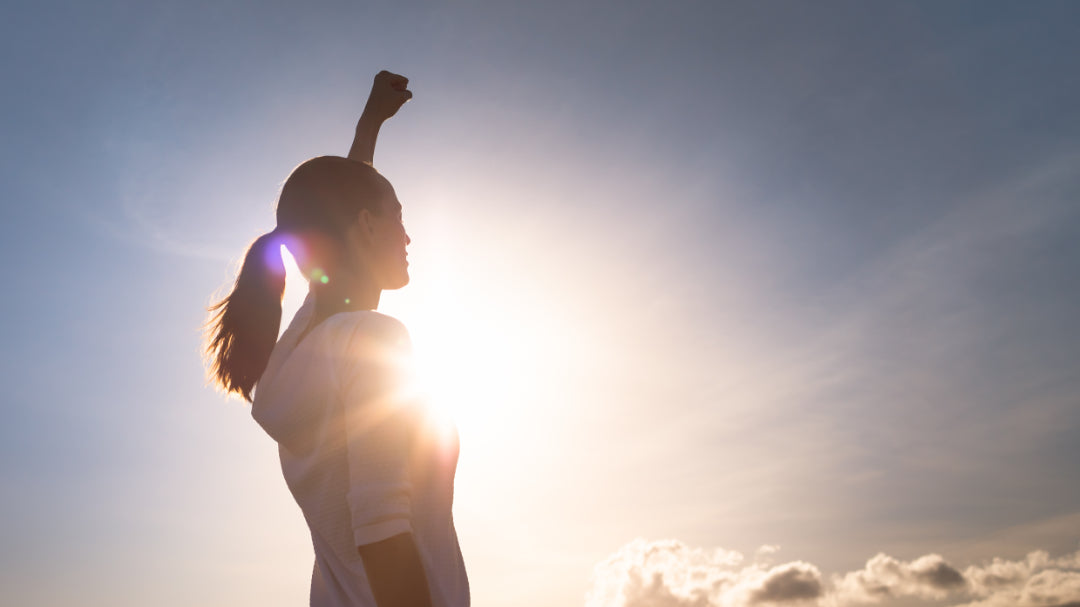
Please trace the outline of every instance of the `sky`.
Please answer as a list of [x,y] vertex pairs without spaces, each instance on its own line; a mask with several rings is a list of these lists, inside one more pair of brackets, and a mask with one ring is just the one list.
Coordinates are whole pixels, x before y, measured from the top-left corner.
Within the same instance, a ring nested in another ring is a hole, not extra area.
[[[1070,2],[390,2],[43,2],[9,5],[0,23],[1,241],[6,289],[0,316],[0,472],[0,603],[15,605],[294,605],[306,603],[312,556],[307,528],[281,477],[275,446],[238,399],[227,399],[207,384],[200,352],[205,309],[228,288],[246,244],[272,228],[275,194],[293,166],[314,155],[345,154],[373,75],[383,68],[408,76],[415,96],[382,130],[374,165],[395,184],[410,235],[411,283],[379,306],[408,326],[432,396],[457,418],[462,440],[454,513],[476,605],[619,607],[886,606],[1046,607],[1080,605],[1080,202],[1080,6]],[[284,307],[295,310],[306,286],[292,274]]]

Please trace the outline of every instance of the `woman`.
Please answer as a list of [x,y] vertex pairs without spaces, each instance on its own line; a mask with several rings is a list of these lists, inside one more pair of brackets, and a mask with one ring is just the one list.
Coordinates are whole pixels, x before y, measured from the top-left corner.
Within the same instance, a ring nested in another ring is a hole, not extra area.
[[[382,289],[399,289],[409,282],[406,246],[411,242],[401,222],[401,208],[391,184],[370,165],[380,125],[412,97],[405,78],[384,71],[377,75],[348,158],[322,157],[306,161],[294,170],[282,188],[277,205],[277,227],[251,244],[232,292],[211,309],[208,350],[213,378],[226,392],[235,392],[252,402],[253,417],[278,442],[283,475],[311,530],[315,554],[310,596],[312,606],[468,606],[468,583],[451,515],[454,476],[458,453],[457,436],[430,429],[421,408],[413,405],[402,387],[410,340],[400,321],[375,312]],[[285,243],[309,280],[309,297],[278,341],[285,273],[279,249]]]

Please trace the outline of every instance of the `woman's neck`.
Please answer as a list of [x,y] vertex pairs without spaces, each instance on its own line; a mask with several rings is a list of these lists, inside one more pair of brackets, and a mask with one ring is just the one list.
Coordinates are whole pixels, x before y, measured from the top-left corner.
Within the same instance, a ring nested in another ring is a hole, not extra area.
[[310,287],[313,291],[315,299],[315,309],[314,320],[315,324],[336,313],[343,312],[365,310],[375,310],[378,306],[382,290],[372,285],[367,281],[338,281],[337,283],[321,284],[314,283]]

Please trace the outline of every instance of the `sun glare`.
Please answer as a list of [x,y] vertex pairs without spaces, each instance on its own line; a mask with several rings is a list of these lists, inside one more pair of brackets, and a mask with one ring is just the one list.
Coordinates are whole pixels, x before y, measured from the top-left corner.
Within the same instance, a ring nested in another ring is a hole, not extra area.
[[[492,284],[481,285],[456,272],[452,275],[446,271],[439,271],[413,276],[413,282],[401,296],[384,294],[384,300],[393,299],[389,306],[380,306],[380,310],[405,322],[413,342],[413,383],[409,391],[422,397],[435,417],[455,423],[461,431],[479,439],[488,434],[489,426],[507,423],[513,414],[513,393],[521,388],[527,369],[535,369],[542,348],[540,336],[532,334],[516,315],[524,313],[519,302],[509,302],[492,291]],[[283,246],[287,277],[283,308],[284,326],[302,304],[307,292],[307,284],[294,260]]]
[[413,335],[417,383],[436,414],[451,419],[465,430],[483,431],[485,425],[505,415],[507,396],[518,383],[520,368],[520,351],[514,349],[502,324],[497,317],[481,315],[458,299],[445,298],[438,314],[414,321],[415,327],[410,328]]
[[517,394],[528,381],[526,376],[534,372],[544,349],[541,340],[519,316],[528,312],[520,301],[507,301],[506,296],[513,291],[512,286],[489,279],[482,281],[461,268],[470,268],[469,263],[454,263],[445,250],[437,267],[415,272],[411,293],[401,295],[401,305],[388,306],[388,312],[399,316],[408,326],[413,342],[416,383],[431,409],[437,416],[451,420],[473,442],[497,439],[495,428],[512,426],[515,418]]

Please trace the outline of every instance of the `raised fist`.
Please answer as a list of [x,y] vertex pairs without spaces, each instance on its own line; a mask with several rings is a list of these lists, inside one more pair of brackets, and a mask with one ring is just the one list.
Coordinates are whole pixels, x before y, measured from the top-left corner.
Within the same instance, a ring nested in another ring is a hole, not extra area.
[[405,102],[412,98],[412,92],[407,89],[408,81],[406,77],[384,70],[376,74],[364,112],[374,118],[381,121],[389,118],[395,114]]

